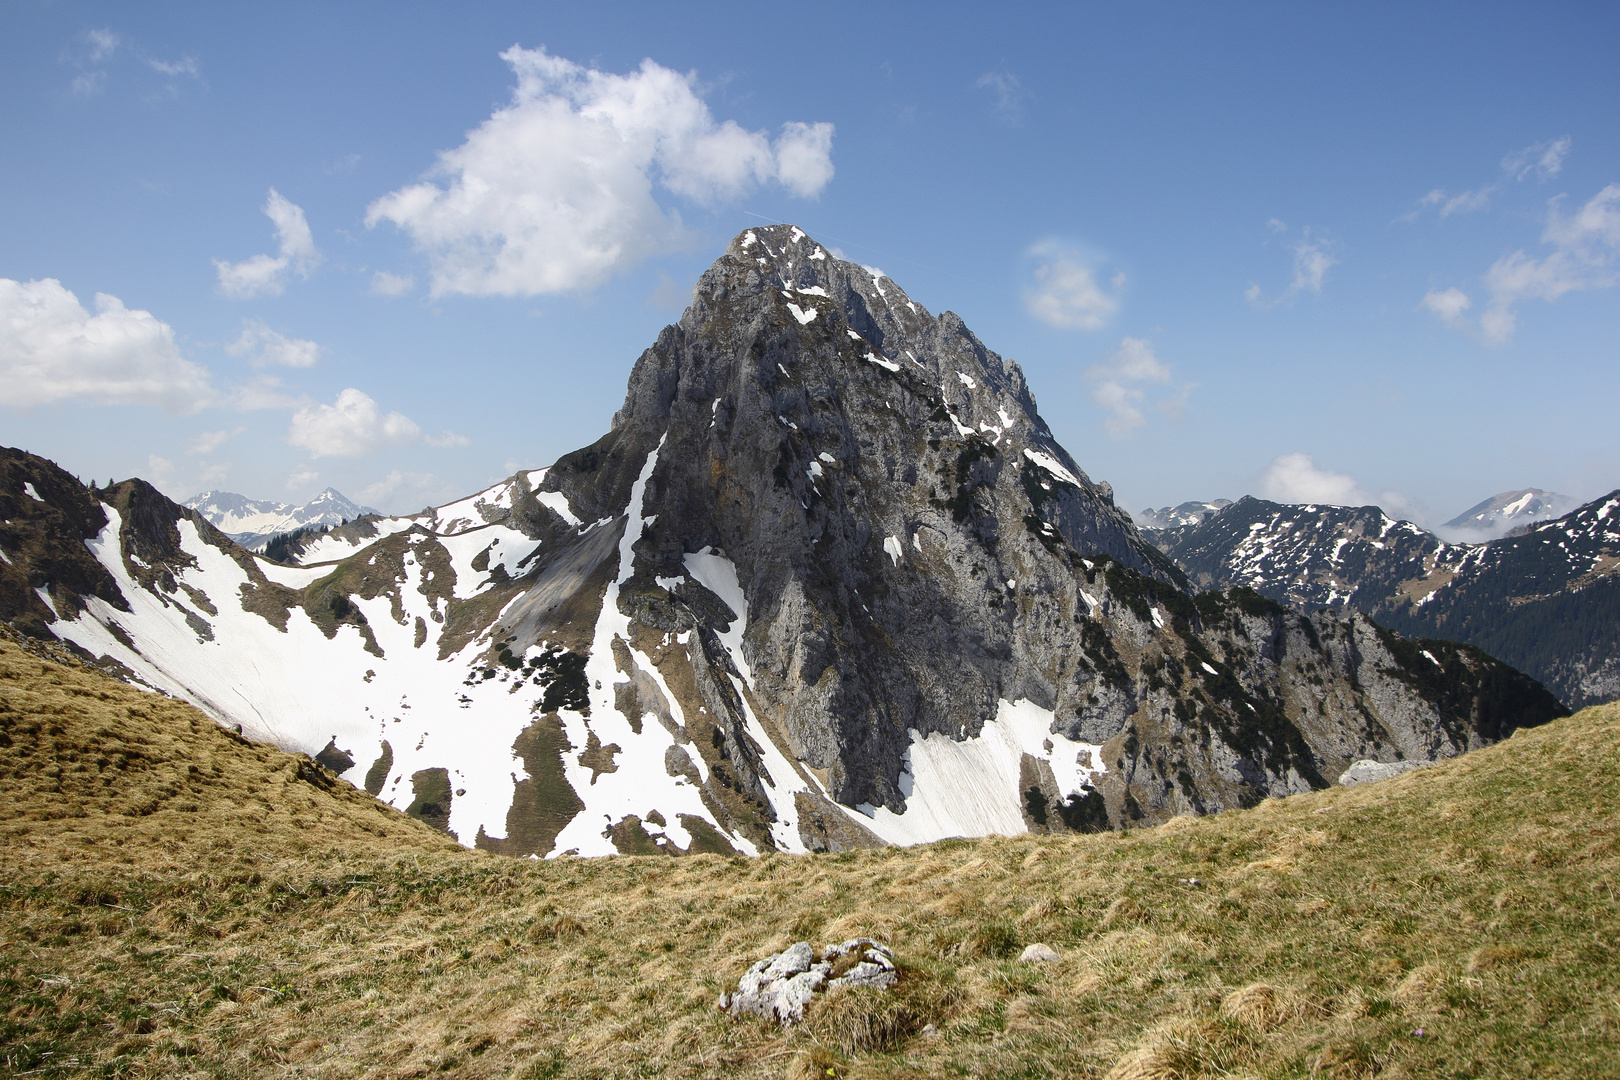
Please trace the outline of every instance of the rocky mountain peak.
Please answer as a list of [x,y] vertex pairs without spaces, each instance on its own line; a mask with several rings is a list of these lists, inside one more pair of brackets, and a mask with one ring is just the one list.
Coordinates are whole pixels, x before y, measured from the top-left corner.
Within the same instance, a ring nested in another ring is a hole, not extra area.
[[[1028,699],[1054,709],[1086,691],[1063,675],[1067,638],[1023,617],[1022,595],[1061,597],[1082,607],[1069,557],[1082,551],[1172,583],[1181,576],[1053,439],[1017,366],[988,350],[954,314],[932,315],[881,273],[836,258],[796,226],[746,230],[699,280],[691,307],[637,361],[612,432],[598,444],[558,462],[541,485],[563,492],[584,520],[624,513],[636,484],[644,485],[629,585],[643,595],[685,577],[689,552],[720,551],[734,566],[750,618],[743,646],[759,694],[783,715],[794,751],[827,774],[839,800],[904,809],[903,760],[913,732],[971,736],[997,715],[998,701]],[[552,632],[529,624],[517,640]]]
[[[931,438],[980,441],[1010,458],[1051,464],[1035,466],[1081,496],[1087,511],[1067,524],[1128,564],[1173,579],[1177,572],[1137,535],[1128,517],[1114,508],[1109,485],[1092,481],[1050,434],[1018,365],[987,349],[954,312],[933,316],[882,273],[835,257],[797,226],[783,225],[744,230],[696,283],[691,306],[635,364],[624,405],[614,419],[614,438],[630,439],[642,452],[666,431],[686,443],[721,444],[728,451],[743,440],[806,449],[842,460],[879,451],[886,479],[914,485],[921,444]],[[795,481],[793,488],[806,505],[810,493]],[[627,493],[628,476],[620,476],[616,495]]]

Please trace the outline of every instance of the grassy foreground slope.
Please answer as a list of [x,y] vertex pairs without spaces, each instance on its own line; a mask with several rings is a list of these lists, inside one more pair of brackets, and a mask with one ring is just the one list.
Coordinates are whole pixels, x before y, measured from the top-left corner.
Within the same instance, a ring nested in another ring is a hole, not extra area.
[[[189,708],[0,643],[0,1070],[16,1075],[157,1077],[1068,1076],[1142,1080],[1190,1077],[1620,1077],[1620,852],[1620,706],[1597,707],[1445,764],[1361,788],[1323,792],[1128,834],[951,841],[915,849],[749,860],[706,856],[528,862],[451,848],[441,835],[320,774],[305,760],[235,739]],[[714,1003],[752,961],[802,938],[825,942],[862,933],[890,940],[904,967],[897,992],[826,996],[797,1030],[726,1018]],[[1021,946],[1038,940],[1058,949],[1058,964],[1019,964]]]

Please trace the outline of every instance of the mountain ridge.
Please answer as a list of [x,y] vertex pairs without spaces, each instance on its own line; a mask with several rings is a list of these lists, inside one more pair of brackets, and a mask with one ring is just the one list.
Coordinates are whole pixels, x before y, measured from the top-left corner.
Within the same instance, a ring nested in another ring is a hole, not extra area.
[[1393,518],[1379,508],[1275,503],[1248,496],[1203,522],[1158,534],[1157,539],[1200,588],[1249,587],[1279,602],[1306,609],[1354,607],[1404,634],[1469,642],[1499,656],[1543,682],[1573,708],[1620,697],[1620,587],[1614,573],[1620,562],[1620,490],[1590,501],[1553,520],[1531,523],[1495,540],[1476,544],[1453,544],[1412,523]]
[[382,516],[380,511],[356,504],[334,488],[328,487],[308,503],[294,505],[272,500],[254,500],[236,493],[212,489],[193,496],[181,502],[183,506],[197,510],[214,525],[244,547],[258,552],[274,536],[303,530],[337,526],[365,515]]

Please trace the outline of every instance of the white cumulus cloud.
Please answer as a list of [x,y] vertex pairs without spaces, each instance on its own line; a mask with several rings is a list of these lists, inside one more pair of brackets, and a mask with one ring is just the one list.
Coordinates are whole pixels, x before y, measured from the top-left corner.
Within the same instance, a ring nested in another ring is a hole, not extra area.
[[129,309],[115,296],[98,292],[93,316],[56,278],[22,282],[0,277],[0,404],[13,408],[29,408],[74,399],[96,404],[153,404],[172,414],[194,412],[215,395],[207,371],[181,357],[172,328],[144,310]]
[[[1142,409],[1147,403],[1147,387],[1153,385],[1168,386],[1172,381],[1171,369],[1156,356],[1149,341],[1140,338],[1124,337],[1117,351],[1105,362],[1087,368],[1086,379],[1092,384],[1091,395],[1095,403],[1108,412],[1105,428],[1111,437],[1120,438],[1147,423]],[[1175,395],[1162,397],[1152,404],[1172,420],[1179,419],[1193,384],[1186,384]]]
[[321,354],[321,348],[315,341],[285,337],[258,320],[245,320],[240,336],[225,347],[228,354],[244,358],[257,367],[273,365],[307,369],[317,363]]
[[289,270],[306,278],[322,260],[302,209],[271,188],[263,212],[274,223],[278,244],[278,255],[259,254],[237,263],[218,259],[214,260],[221,292],[230,298],[243,299],[261,295],[279,295],[283,290],[285,277]]
[[[1288,503],[1320,503],[1333,505],[1354,506],[1376,504],[1379,500],[1360,486],[1351,476],[1319,468],[1309,454],[1296,452],[1280,456],[1272,461],[1260,479],[1262,494],[1270,500]],[[1385,493],[1385,503],[1400,504],[1406,501],[1393,493]]]
[[316,457],[363,457],[383,449],[416,441],[422,434],[421,428],[413,421],[399,412],[384,413],[375,400],[360,390],[350,387],[340,392],[334,404],[309,403],[298,409],[292,417],[287,437],[289,444],[307,450]]
[[432,262],[432,294],[529,296],[593,288],[617,272],[679,244],[683,235],[679,214],[658,205],[654,185],[704,205],[734,199],[772,180],[799,197],[816,197],[832,178],[832,124],[788,122],[773,141],[764,131],[748,131],[729,119],[718,124],[695,88],[695,79],[647,60],[627,76],[602,72],[547,53],[514,46],[501,54],[518,78],[510,104],[495,111],[456,148],[442,152],[428,179],[381,196],[367,209],[367,226],[389,221],[405,231]]
[[1025,309],[1043,323],[1061,329],[1096,330],[1105,325],[1119,306],[1118,293],[1124,283],[1124,274],[1115,273],[1106,288],[1098,281],[1098,271],[1077,251],[1050,239],[1034,245],[1027,253],[1038,260],[1033,273],[1034,286],[1025,293]]

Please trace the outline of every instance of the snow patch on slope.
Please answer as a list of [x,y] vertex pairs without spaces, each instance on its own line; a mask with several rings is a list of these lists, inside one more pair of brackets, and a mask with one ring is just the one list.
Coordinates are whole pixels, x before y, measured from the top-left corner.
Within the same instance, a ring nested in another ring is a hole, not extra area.
[[924,737],[914,729],[900,788],[907,797],[904,814],[868,805],[860,808],[865,819],[862,823],[886,841],[903,845],[925,843],[953,836],[1014,835],[1026,832],[1019,787],[1022,757],[1026,754],[1049,763],[1062,796],[1081,793],[1106,771],[1100,746],[1074,741],[1051,731],[1055,714],[1023,699],[1015,702],[1001,700],[996,717],[984,724],[978,737],[958,741],[937,732]]
[[[681,777],[671,777],[664,765],[666,749],[677,742],[662,724],[636,717],[640,732],[615,708],[615,683],[623,681],[612,646],[619,641],[637,666],[653,680],[668,702],[673,720],[684,729],[687,721],[678,699],[665,682],[652,660],[631,644],[630,620],[618,607],[619,588],[634,574],[634,547],[652,519],[642,515],[646,488],[665,440],[650,452],[632,488],[624,531],[620,539],[618,572],[607,588],[584,670],[590,690],[590,718],[572,710],[558,711],[572,749],[563,759],[565,777],[585,806],[558,835],[550,857],[571,851],[583,856],[616,854],[608,829],[632,814],[644,820],[655,809],[667,819],[662,833],[679,848],[690,848],[693,838],[679,822],[681,813],[712,821],[698,789]],[[617,746],[616,771],[595,773],[579,761],[578,751],[586,747],[593,733],[603,747]],[[727,833],[728,841],[740,851],[758,853],[744,837]],[[699,755],[688,756],[705,776]]]

